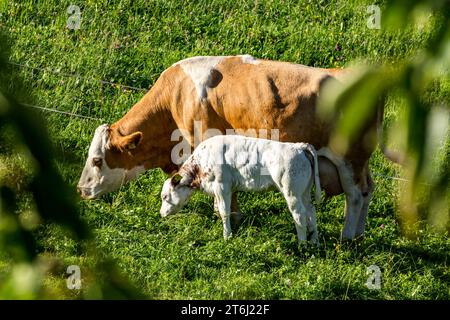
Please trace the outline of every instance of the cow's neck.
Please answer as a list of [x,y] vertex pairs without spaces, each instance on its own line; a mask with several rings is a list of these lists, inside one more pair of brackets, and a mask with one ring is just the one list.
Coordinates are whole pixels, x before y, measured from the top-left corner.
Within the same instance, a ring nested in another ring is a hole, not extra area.
[[161,167],[165,172],[170,172],[177,167],[171,163],[170,155],[172,147],[178,142],[172,142],[170,138],[173,131],[177,128],[175,122],[169,109],[169,97],[170,87],[164,85],[160,79],[146,95],[130,109],[127,114],[111,126],[111,130],[116,130],[122,135],[128,135],[140,130],[143,134],[143,138],[136,150],[127,157],[128,166],[132,167],[143,166],[147,169]]

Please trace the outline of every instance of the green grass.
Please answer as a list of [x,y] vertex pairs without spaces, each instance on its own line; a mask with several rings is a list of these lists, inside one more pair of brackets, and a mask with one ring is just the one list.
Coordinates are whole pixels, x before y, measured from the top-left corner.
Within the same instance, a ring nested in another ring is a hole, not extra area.
[[[176,299],[448,299],[450,294],[450,241],[447,235],[435,235],[424,228],[417,241],[402,238],[398,222],[396,200],[405,183],[374,176],[377,186],[370,208],[365,238],[355,243],[340,243],[339,238],[343,223],[344,196],[332,198],[318,207],[318,225],[322,245],[320,249],[298,248],[293,222],[283,198],[276,192],[238,195],[245,218],[236,235],[229,242],[222,241],[222,223],[212,215],[212,199],[197,193],[180,214],[166,219],[159,218],[159,194],[165,175],[159,170],[152,170],[119,190],[96,201],[80,201],[80,213],[95,232],[96,245],[115,259],[122,272],[151,298]],[[391,33],[366,28],[366,6],[381,1],[285,1],[273,0],[249,1],[204,0],[192,1],[106,1],[46,1],[34,6],[32,1],[6,2],[1,8],[0,27],[8,32],[14,41],[10,59],[15,62],[145,88],[151,86],[163,70],[180,59],[196,55],[227,55],[248,53],[257,57],[296,62],[312,66],[329,67],[345,66],[355,59],[392,63],[411,56],[430,35],[429,29]],[[116,121],[143,96],[142,92],[122,89],[90,80],[58,76],[48,72],[14,68],[30,89],[33,104],[100,118],[109,123]],[[43,114],[57,153],[57,165],[67,182],[74,187],[81,172],[93,131],[101,122],[48,113]],[[65,265],[79,264],[86,283],[95,275],[89,273],[90,258],[80,254],[81,244],[71,240],[63,230],[53,225],[35,227],[41,257],[56,259],[63,265],[47,275],[44,285],[56,298],[77,298],[77,294],[65,288]],[[374,173],[393,176],[400,170],[387,161],[378,150],[370,161]],[[383,273],[381,290],[370,290],[364,285],[368,278],[365,270],[371,265],[378,265]],[[81,30],[65,29],[69,4],[79,4],[82,14]],[[399,106],[397,99],[390,99],[385,113],[387,125],[397,119]],[[0,169],[27,171],[14,154]],[[10,264],[7,256],[0,252],[0,275],[8,271]],[[25,215],[33,206],[24,193],[22,208]],[[434,97],[448,97],[448,90],[437,88]],[[335,49],[338,42],[342,50]]]

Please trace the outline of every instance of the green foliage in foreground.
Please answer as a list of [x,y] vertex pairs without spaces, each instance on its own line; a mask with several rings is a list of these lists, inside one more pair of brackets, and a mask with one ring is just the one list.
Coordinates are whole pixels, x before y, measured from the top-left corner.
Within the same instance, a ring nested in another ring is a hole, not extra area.
[[[363,240],[349,244],[340,243],[339,237],[343,222],[343,196],[324,202],[318,209],[318,222],[322,245],[320,249],[298,248],[293,223],[282,197],[276,192],[261,194],[240,194],[239,198],[245,218],[235,237],[225,243],[222,238],[222,225],[212,214],[212,199],[197,193],[181,214],[163,220],[158,216],[160,188],[165,177],[158,169],[148,172],[137,180],[98,201],[80,202],[80,214],[93,230],[96,246],[114,258],[121,271],[150,297],[168,299],[176,298],[301,299],[448,299],[450,294],[450,241],[447,234],[436,235],[422,227],[416,240],[407,240],[401,236],[398,220],[397,200],[406,183],[383,177],[397,175],[399,170],[378,152],[370,159],[377,187],[370,208],[366,235]],[[324,67],[343,66],[357,58],[375,62],[385,61],[394,65],[397,61],[412,56],[432,34],[438,17],[432,16],[422,29],[410,28],[399,33],[366,28],[367,4],[353,1],[252,1],[193,1],[88,1],[80,6],[82,13],[81,30],[65,29],[70,1],[46,1],[34,6],[32,1],[7,2],[1,7],[0,28],[7,31],[14,41],[10,59],[15,62],[146,88],[151,85],[165,68],[180,59],[195,55],[214,55],[247,53],[260,57]],[[64,298],[86,297],[86,289],[103,275],[93,271],[96,260],[84,252],[84,244],[71,239],[64,230],[53,224],[38,224],[29,213],[35,208],[26,189],[20,192],[19,221],[29,226],[36,238],[39,257],[55,262],[45,271],[44,286],[47,297]],[[143,94],[76,77],[62,77],[48,72],[18,68],[17,72],[25,79],[34,97],[27,102],[51,108],[102,118],[107,122],[113,122],[122,116]],[[74,188],[81,171],[94,128],[102,122],[44,113],[57,153],[57,167],[67,182]],[[18,185],[32,173],[9,147],[2,146],[5,156],[1,158],[0,179],[7,176],[11,185]],[[82,292],[67,290],[65,281],[67,265],[81,266],[83,288]],[[370,290],[364,285],[369,276],[366,271],[370,265],[377,265],[382,271],[381,290]],[[388,99],[385,126],[395,122],[402,111],[402,105],[394,95]],[[11,255],[0,251],[0,282],[12,270]],[[432,91],[432,99],[441,100],[448,98],[446,83]],[[12,179],[8,172],[16,172],[19,177]]]
[[[80,216],[73,197],[73,192],[63,180],[54,163],[53,149],[46,130],[39,118],[14,99],[21,92],[20,83],[17,79],[15,91],[4,86],[11,82],[11,72],[5,62],[4,57],[0,55],[0,127],[1,134],[0,139],[2,162],[2,168],[0,178],[0,249],[3,256],[9,258],[8,273],[0,275],[0,299],[31,299],[52,297],[42,286],[42,277],[53,268],[56,261],[39,255],[40,251],[33,231],[38,225],[51,223],[64,228],[71,238],[83,243],[85,247],[78,251],[93,260],[92,270],[98,275],[94,281],[90,283],[89,290],[84,290],[84,297],[97,299],[102,298],[141,298],[139,291],[129,284],[111,260],[100,250],[92,246],[92,236],[86,223]],[[0,33],[0,52],[4,55],[7,51],[8,38]],[[69,281],[67,286],[76,284],[79,289],[80,277],[76,275],[77,279]],[[72,265],[67,272],[73,273]],[[26,206],[23,200],[28,200]],[[32,169],[32,173],[26,172]]]

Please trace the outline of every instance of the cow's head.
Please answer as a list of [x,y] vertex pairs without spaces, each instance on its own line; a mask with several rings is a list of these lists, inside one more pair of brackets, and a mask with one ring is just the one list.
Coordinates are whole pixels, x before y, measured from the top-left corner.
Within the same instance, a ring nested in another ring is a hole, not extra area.
[[121,185],[135,177],[139,172],[137,171],[143,171],[143,167],[134,166],[130,167],[130,159],[132,159],[131,153],[142,140],[142,132],[137,132],[123,136],[118,136],[110,129],[108,125],[104,124],[96,128],[94,136],[89,149],[88,157],[78,184],[77,189],[82,198],[87,199],[94,199],[104,194],[118,189]]

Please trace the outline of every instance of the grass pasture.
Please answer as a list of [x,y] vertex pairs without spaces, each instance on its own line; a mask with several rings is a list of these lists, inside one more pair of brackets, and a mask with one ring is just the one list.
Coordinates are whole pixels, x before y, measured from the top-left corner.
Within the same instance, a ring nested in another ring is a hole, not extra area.
[[[149,88],[163,70],[180,59],[197,55],[219,55],[250,54],[256,57],[294,62],[317,67],[345,67],[355,60],[392,63],[411,57],[433,33],[433,26],[439,17],[432,17],[420,28],[412,28],[399,33],[367,28],[367,5],[376,3],[383,8],[383,1],[291,0],[228,1],[224,0],[83,1],[24,1],[0,2],[0,28],[13,39],[9,61],[20,64],[10,67],[25,81],[31,104],[100,119],[92,120],[55,113],[31,110],[42,115],[55,146],[58,168],[69,185],[76,186],[94,130],[100,123],[111,123],[120,118],[145,94],[141,91],[100,82],[99,79],[139,88]],[[278,192],[238,194],[244,220],[231,241],[223,242],[221,222],[213,215],[213,199],[197,193],[180,214],[163,219],[159,217],[160,192],[165,176],[159,169],[151,170],[119,190],[95,201],[79,201],[80,214],[94,231],[96,246],[113,258],[123,273],[150,298],[159,299],[448,299],[450,295],[450,241],[447,234],[437,235],[424,227],[416,240],[408,240],[401,235],[398,219],[397,200],[405,182],[386,178],[399,175],[401,168],[388,162],[378,149],[370,160],[376,187],[371,205],[364,240],[341,244],[339,238],[343,223],[344,196],[340,196],[326,201],[317,207],[321,249],[299,248],[292,219],[283,198]],[[84,291],[68,290],[65,285],[65,265],[80,265],[85,286],[96,275],[88,273],[93,261],[79,252],[83,245],[72,240],[62,229],[51,224],[39,225],[32,218],[33,203],[23,190],[20,215],[32,225],[42,257],[55,260],[55,271],[47,274],[43,282],[47,297],[68,299],[83,297]],[[19,189],[32,171],[11,146],[0,146],[10,152],[0,160],[0,177]],[[396,121],[402,111],[402,105],[397,97],[389,97],[385,113],[385,128]],[[66,28],[67,9],[73,3],[81,8],[80,30]],[[366,270],[373,264],[381,269],[381,289],[370,289],[365,285],[370,275]],[[449,99],[449,83],[433,90],[431,98],[436,100]],[[0,251],[0,276],[9,271],[9,257]]]

